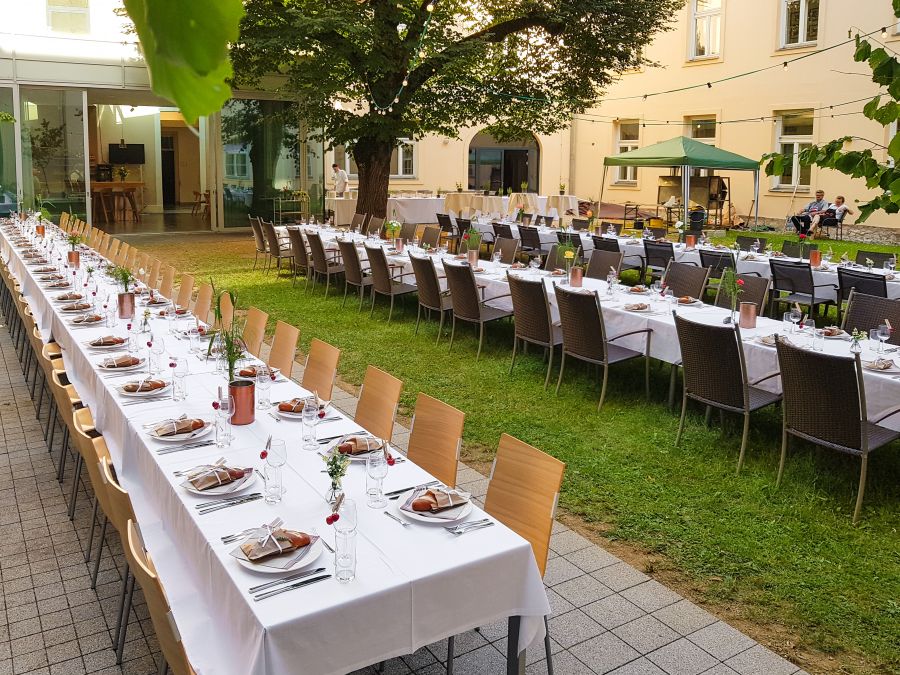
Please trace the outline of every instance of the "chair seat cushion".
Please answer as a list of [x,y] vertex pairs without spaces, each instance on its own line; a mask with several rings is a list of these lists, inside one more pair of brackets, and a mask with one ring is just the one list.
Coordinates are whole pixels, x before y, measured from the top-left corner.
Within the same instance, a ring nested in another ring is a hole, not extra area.
[[781,400],[782,394],[771,392],[757,387],[749,386],[749,411],[755,411]]
[[637,351],[623,347],[614,343],[607,343],[607,362],[610,364],[616,363],[644,356],[642,352]]
[[512,315],[513,311],[482,304],[481,315],[482,321],[487,322],[496,320],[508,317]]
[[868,428],[868,443],[870,451],[876,449],[893,441],[900,437],[900,431],[896,431],[883,426],[878,425],[871,422],[867,422]]

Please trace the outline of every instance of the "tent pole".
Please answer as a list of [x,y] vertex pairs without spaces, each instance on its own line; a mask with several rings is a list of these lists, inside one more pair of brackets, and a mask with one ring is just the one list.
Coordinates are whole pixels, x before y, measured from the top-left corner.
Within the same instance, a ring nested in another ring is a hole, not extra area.
[[759,224],[758,218],[759,216],[759,172],[757,169],[754,173],[754,224],[757,228]]
[[598,214],[599,217],[599,211],[603,202],[603,199],[608,166],[604,165],[602,180],[601,185],[600,197],[597,208]]
[[682,165],[681,169],[682,177],[683,218],[684,228],[686,228],[689,221],[689,214],[690,206],[689,208],[690,192],[690,177],[688,171],[689,170],[687,165]]

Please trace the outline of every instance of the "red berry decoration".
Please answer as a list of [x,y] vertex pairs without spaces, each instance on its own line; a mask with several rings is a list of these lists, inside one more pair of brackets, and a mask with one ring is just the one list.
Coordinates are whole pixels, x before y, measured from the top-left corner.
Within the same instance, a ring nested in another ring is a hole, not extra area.
[[267,450],[264,450],[260,452],[260,459],[264,460],[267,458],[268,454]]
[[219,401],[213,401],[212,404],[213,409],[218,410],[220,409],[220,405]]
[[395,465],[396,460],[392,457],[388,457],[387,460],[386,459],[388,465],[391,466]]
[[321,419],[325,417],[325,413],[324,409],[320,409],[318,412],[318,417]]
[[274,373],[270,373],[270,379],[273,381],[275,381],[277,378],[276,374]]
[[333,522],[334,522],[338,521],[340,517],[339,513],[336,513],[336,512],[331,515],[332,521]]
[[146,343],[148,348],[152,348],[152,341],[149,341]]
[[331,514],[326,517],[325,521],[327,525],[331,525],[334,523],[334,519],[333,514]]
[[126,327],[128,331],[131,331],[132,328],[132,324],[130,323],[128,323]]
[[169,367],[174,369],[176,367],[176,363],[173,361],[171,362],[169,362]]

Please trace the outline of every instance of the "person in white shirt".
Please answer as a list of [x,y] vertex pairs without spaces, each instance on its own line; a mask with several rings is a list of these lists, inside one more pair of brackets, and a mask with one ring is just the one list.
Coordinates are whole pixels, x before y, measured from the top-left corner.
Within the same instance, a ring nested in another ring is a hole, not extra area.
[[341,168],[336,163],[332,165],[333,172],[333,176],[332,176],[335,186],[336,197],[342,197],[347,188],[348,176],[347,171]]
[[837,226],[838,223],[842,222],[847,213],[854,214],[853,210],[845,204],[845,197],[838,195],[833,203],[829,204],[827,208],[822,212],[813,217],[810,230],[810,233],[813,238],[818,238],[821,234],[821,227]]

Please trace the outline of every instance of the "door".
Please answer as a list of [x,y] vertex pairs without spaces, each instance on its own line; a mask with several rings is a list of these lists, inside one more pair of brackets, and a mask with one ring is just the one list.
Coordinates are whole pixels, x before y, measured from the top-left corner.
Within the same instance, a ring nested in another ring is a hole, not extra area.
[[6,87],[0,87],[0,112],[8,113],[17,119],[17,123],[0,123],[0,216],[5,216],[9,213],[17,210],[20,197],[17,162],[17,125],[20,118],[15,109],[13,89]]
[[173,208],[177,205],[175,139],[174,135],[163,135],[160,140],[161,144],[161,170],[163,194],[163,208]]
[[[528,150],[522,149],[505,149],[503,162],[504,172],[504,185],[512,188],[514,192],[520,192],[522,183],[529,183],[528,158]],[[529,189],[535,191],[537,187],[529,184]]]

